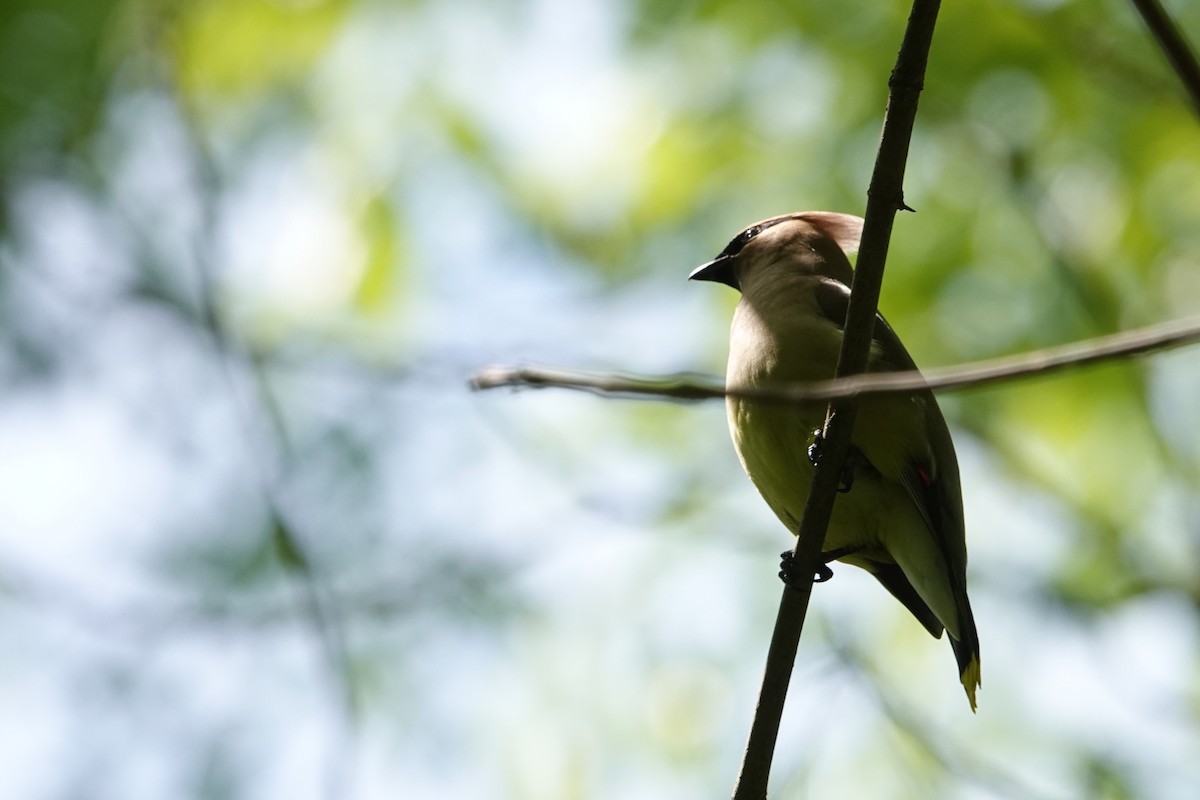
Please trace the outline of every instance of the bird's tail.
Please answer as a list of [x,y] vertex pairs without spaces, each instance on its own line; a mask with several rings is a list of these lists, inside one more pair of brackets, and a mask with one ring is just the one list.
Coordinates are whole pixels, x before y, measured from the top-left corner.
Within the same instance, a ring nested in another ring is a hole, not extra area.
[[966,692],[972,711],[976,712],[976,691],[981,684],[979,644],[978,635],[972,613],[964,592],[958,606],[960,634],[961,638],[950,637],[951,645],[955,654],[960,674],[960,679]]

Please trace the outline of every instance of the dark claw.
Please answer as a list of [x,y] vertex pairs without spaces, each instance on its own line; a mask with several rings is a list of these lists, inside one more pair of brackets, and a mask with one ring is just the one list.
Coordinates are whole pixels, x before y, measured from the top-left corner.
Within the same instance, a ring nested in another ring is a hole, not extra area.
[[[855,469],[858,464],[864,460],[859,450],[852,446],[844,464],[839,480],[838,493],[848,493],[853,486]],[[821,459],[824,442],[823,432],[820,428],[813,432],[813,441],[806,451],[810,462],[815,468]]]
[[[794,589],[802,589],[807,587],[798,585],[800,581],[795,575],[795,558],[792,550],[785,550],[781,555],[781,568],[779,574],[780,579],[788,586]],[[820,564],[812,580],[813,583],[823,583],[833,578],[833,571],[825,564]]]
[[794,570],[794,552],[791,550],[785,550],[780,555],[781,559],[779,577],[784,584],[794,589],[798,588],[792,573]]
[[821,457],[821,452],[824,439],[822,430],[818,429],[812,432],[813,441],[807,449],[807,456],[811,464],[815,468],[818,464]]

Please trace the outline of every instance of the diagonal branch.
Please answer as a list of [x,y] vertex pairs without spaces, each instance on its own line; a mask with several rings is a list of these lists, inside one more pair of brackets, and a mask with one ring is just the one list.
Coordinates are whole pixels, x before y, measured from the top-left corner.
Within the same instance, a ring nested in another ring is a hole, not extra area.
[[718,378],[695,374],[681,374],[656,378],[598,374],[559,368],[493,366],[482,369],[471,378],[471,387],[477,390],[500,388],[562,388],[586,391],[602,395],[694,401],[732,396],[765,401],[792,402],[828,401],[845,397],[924,390],[959,390],[1059,372],[1072,368],[1154,353],[1200,341],[1200,319],[1195,318],[1164,323],[1017,355],[921,372],[874,373],[854,375],[830,380],[759,389],[724,387]]
[[1188,94],[1196,111],[1200,114],[1200,66],[1195,53],[1178,27],[1163,7],[1160,0],[1132,0],[1133,4],[1142,17],[1168,61],[1177,74]]
[[[840,377],[864,372],[867,364],[890,235],[895,214],[903,208],[903,179],[918,101],[923,82],[940,0],[915,0],[889,83],[890,93],[877,157],[870,184],[860,251],[855,273],[836,375]],[[795,576],[807,576],[807,585],[784,588],[770,645],[759,696],[740,772],[734,791],[734,800],[765,800],[769,775],[788,686],[812,590],[812,579],[821,563],[821,554],[843,464],[848,454],[856,410],[856,397],[835,399],[827,412],[822,458],[815,469],[794,552]]]

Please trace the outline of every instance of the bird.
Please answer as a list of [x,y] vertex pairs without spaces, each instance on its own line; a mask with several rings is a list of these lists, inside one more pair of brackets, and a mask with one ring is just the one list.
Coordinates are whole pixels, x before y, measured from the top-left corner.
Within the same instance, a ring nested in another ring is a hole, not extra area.
[[[972,712],[980,682],[979,638],[967,591],[967,551],[959,469],[950,431],[931,391],[925,390],[907,394],[866,395],[859,398],[851,448],[821,554],[826,564],[835,560],[867,570],[936,638],[947,632]],[[692,271],[688,279],[723,283],[741,292],[731,325],[726,383],[729,388],[758,389],[834,378],[854,273],[847,256],[857,250],[864,220],[845,213],[811,211],[780,215],[757,222],[739,232],[715,258]],[[825,407],[823,403],[782,404],[729,395],[726,402],[731,437],[744,470],[772,511],[794,536],[798,534],[814,465],[819,458]],[[917,367],[897,335],[880,314],[876,316],[867,372],[912,371]],[[817,581],[832,575],[824,565]]]

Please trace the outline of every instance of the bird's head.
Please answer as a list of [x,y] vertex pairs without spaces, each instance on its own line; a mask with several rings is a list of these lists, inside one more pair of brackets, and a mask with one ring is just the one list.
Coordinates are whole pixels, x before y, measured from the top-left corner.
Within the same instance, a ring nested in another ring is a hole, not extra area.
[[716,258],[693,270],[688,279],[720,282],[744,292],[747,282],[782,272],[823,275],[837,279],[849,286],[852,273],[845,255],[857,251],[863,219],[848,214],[815,211],[780,215],[753,224],[736,235]]

